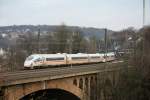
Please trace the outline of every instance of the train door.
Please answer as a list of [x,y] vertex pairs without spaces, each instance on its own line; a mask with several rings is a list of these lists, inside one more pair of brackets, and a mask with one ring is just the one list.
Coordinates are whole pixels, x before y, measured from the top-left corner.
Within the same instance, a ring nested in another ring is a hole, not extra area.
[[45,64],[45,59],[46,61],[45,57],[40,58],[42,59],[41,64],[43,67]]
[[66,66],[69,62],[69,58],[68,60],[67,54],[63,54],[66,56],[64,58],[65,64]]

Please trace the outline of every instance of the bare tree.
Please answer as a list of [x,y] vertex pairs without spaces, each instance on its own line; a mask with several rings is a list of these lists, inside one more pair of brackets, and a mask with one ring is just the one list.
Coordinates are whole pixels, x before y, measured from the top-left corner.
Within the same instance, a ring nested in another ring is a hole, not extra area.
[[55,51],[62,53],[63,53],[69,52],[69,48],[68,41],[70,35],[72,35],[68,33],[70,33],[69,30],[68,30],[66,25],[64,24],[60,25],[60,26],[57,30],[56,35],[55,33],[56,43],[57,46],[56,47],[57,50]]
[[81,50],[83,47],[82,48],[83,44],[82,46],[83,37],[82,32],[81,34],[80,30],[76,30],[78,31],[72,33],[72,52],[75,53],[79,53],[83,51]]
[[89,53],[96,53],[97,49],[97,41],[96,36],[91,36],[89,39],[90,43],[89,41]]

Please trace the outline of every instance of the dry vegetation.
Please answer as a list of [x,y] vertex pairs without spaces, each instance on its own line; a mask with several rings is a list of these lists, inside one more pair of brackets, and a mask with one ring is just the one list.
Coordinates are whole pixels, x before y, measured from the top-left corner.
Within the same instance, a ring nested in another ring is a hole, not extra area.
[[[99,52],[99,43],[104,44],[104,40],[101,40],[101,42],[95,37],[97,36],[92,36],[88,38],[84,36],[83,35],[81,31],[82,30],[78,30],[74,31],[68,29],[66,25],[62,25],[58,27],[57,26],[56,32],[50,33],[48,33],[45,37],[42,33],[41,34],[39,29],[39,33],[37,33],[37,34],[29,32],[24,35],[20,37],[16,40],[16,44],[10,46],[5,55],[5,57],[0,57],[0,71],[12,71],[19,70],[23,69],[23,64],[25,60],[26,57],[32,54],[41,53],[46,53],[50,54],[57,53],[94,53]],[[104,50],[104,46],[103,47],[102,45],[101,50]]]
[[134,66],[135,70],[134,71],[126,70],[120,73],[120,77],[119,80],[116,85],[114,85],[110,84],[109,80],[106,79],[103,88],[105,98],[103,99],[108,100],[150,100],[150,27],[146,27],[133,34],[137,34],[136,35],[134,39],[134,44],[132,52],[128,57],[128,62],[124,62],[126,63],[124,66],[125,68],[127,65],[128,64],[130,66]]

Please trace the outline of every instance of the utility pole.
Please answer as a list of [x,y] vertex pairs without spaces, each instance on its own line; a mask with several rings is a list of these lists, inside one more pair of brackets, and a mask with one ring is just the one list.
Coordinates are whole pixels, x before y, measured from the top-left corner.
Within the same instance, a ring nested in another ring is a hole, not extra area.
[[107,29],[106,28],[104,29],[105,33],[105,57],[108,51],[107,50]]
[[104,39],[105,38],[104,42],[105,40],[105,51],[104,56],[105,62],[104,66],[105,70],[104,72],[106,76],[107,72],[107,69],[106,71],[107,67],[107,29],[105,27],[104,31],[105,35]]
[[69,51],[71,55],[73,51],[73,36],[77,33],[73,32],[72,33],[70,39],[70,50]]
[[[143,44],[142,55],[143,53],[142,58],[141,64],[143,67],[144,63],[143,63],[145,56],[145,33],[143,32],[144,37],[143,36],[143,41],[142,46]],[[143,0],[143,29],[144,32],[145,21],[145,0]]]
[[38,42],[38,47],[37,50],[39,54],[40,52],[40,27],[38,30],[38,37],[37,44]]

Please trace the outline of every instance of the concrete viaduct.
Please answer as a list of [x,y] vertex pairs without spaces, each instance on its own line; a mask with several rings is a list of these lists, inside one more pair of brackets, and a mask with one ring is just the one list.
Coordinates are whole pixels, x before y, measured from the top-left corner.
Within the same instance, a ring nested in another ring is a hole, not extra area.
[[[112,64],[94,64],[90,65],[86,65],[69,67],[59,68],[46,69],[26,70],[13,72],[1,73],[0,78],[0,100],[45,100],[43,99],[33,99],[36,97],[37,93],[44,95],[45,91],[49,91],[51,95],[55,92],[59,92],[56,94],[58,98],[59,97],[64,99],[60,99],[62,100],[66,100],[67,98],[71,100],[103,100],[103,95],[100,89],[101,87],[101,83],[105,81],[106,77],[110,80],[110,84],[116,84],[117,80],[119,76],[119,73],[122,68],[121,66],[119,67],[112,66]],[[63,98],[63,95],[66,95],[66,99],[65,97]]]

